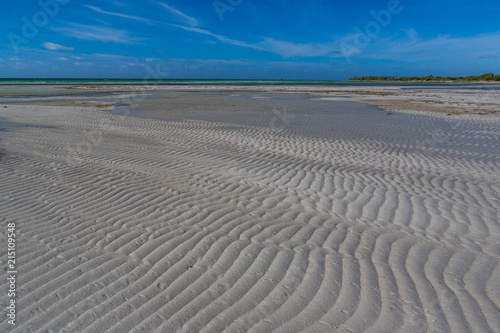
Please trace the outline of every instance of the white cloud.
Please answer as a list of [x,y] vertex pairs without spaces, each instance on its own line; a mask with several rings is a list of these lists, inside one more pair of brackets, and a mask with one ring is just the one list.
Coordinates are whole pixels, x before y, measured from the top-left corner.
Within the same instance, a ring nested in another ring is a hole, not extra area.
[[162,2],[156,2],[160,5],[169,11],[169,12],[177,17],[177,19],[191,26],[197,26],[200,24],[198,20],[185,14],[173,7]]
[[267,38],[255,45],[260,49],[264,50],[268,52],[275,53],[287,58],[290,57],[331,57],[339,55],[338,46],[333,43],[314,43],[304,44],[275,40],[271,38]]
[[53,43],[49,42],[45,42],[41,45],[45,48],[49,50],[72,50],[75,48],[71,47],[68,47]]
[[60,57],[56,60],[62,61],[66,61],[69,59],[65,57]]
[[91,62],[74,62],[74,65],[77,66],[91,66],[94,64]]
[[99,13],[115,16],[124,18],[138,21],[150,24],[159,23],[157,22],[152,20],[137,16],[130,15],[119,13],[106,11],[98,7],[89,5],[85,5],[85,7]]
[[434,38],[424,39],[419,37],[417,33],[413,30],[407,30],[405,36],[396,38],[382,39],[374,42],[366,47],[366,50],[362,50],[358,57],[395,60],[408,61],[424,61],[454,59],[460,60],[471,59],[477,59],[486,54],[493,58],[496,55],[500,55],[500,32],[466,37],[438,36]]
[[120,60],[135,59],[135,58],[127,56],[120,55],[114,54],[105,54],[95,53],[91,55],[94,57],[103,58],[109,60]]
[[[249,43],[244,41],[232,39],[200,28],[171,24],[173,26],[188,31],[212,37],[224,43],[277,54],[285,58],[296,57],[306,58],[313,57],[343,58],[347,56],[354,58],[368,58],[411,62],[420,61],[449,60],[453,59],[460,61],[467,59],[479,59],[486,60],[500,58],[500,32],[466,37],[440,36],[423,40],[414,29],[404,30],[404,36],[386,38],[374,37],[361,48],[356,48],[354,41],[361,35],[352,34],[341,36],[336,36],[332,42],[326,43],[296,43],[266,38],[257,43]],[[350,45],[349,54],[345,55],[342,53],[344,45]]]
[[129,36],[128,31],[105,27],[88,25],[77,24],[73,24],[73,27],[59,28],[55,28],[52,30],[60,31],[69,36],[85,40],[95,40],[103,42],[109,42],[129,44],[134,44],[144,40],[145,39],[139,38],[134,38]]
[[258,48],[254,45],[248,43],[237,40],[231,39],[227,37],[213,33],[207,30],[193,27],[189,27],[173,24],[171,24],[172,26],[188,31],[194,32],[212,37],[217,39],[222,42],[228,43],[234,45],[251,48]]
[[326,43],[322,44],[318,43],[303,44],[284,41],[275,40],[271,38],[266,38],[259,43],[253,44],[238,40],[233,39],[217,34],[211,32],[207,30],[193,27],[189,27],[173,24],[170,25],[178,28],[212,37],[222,42],[238,46],[249,48],[260,51],[268,52],[280,55],[287,58],[290,57],[339,57],[340,55],[338,43]]

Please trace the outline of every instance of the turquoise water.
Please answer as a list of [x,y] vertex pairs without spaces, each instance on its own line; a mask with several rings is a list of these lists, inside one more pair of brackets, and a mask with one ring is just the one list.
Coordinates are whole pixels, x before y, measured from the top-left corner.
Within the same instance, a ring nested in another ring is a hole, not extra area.
[[29,85],[38,84],[48,84],[52,85],[59,84],[65,85],[70,84],[122,84],[126,85],[133,84],[148,84],[171,85],[354,85],[360,85],[373,84],[368,82],[337,81],[333,80],[235,80],[213,79],[165,79],[157,80],[151,79],[147,80],[141,79],[0,79],[0,84],[25,84]]
[[113,85],[138,85],[145,84],[168,85],[300,85],[333,86],[429,86],[471,86],[471,84],[443,83],[434,83],[378,82],[365,82],[347,81],[325,80],[227,80],[219,79],[215,80],[211,79],[172,79],[154,80],[132,79],[0,79],[0,85],[74,85],[87,84],[104,85],[108,84]]

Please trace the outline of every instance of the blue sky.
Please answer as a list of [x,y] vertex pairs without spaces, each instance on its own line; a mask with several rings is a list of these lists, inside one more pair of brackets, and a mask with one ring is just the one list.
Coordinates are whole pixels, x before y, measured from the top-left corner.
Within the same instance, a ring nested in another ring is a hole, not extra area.
[[361,75],[419,75],[464,76],[489,72],[500,73],[500,0],[465,1],[461,0],[386,0],[382,1],[282,0],[195,0],[190,1],[170,0],[118,1],[38,0],[4,2],[0,17],[0,77],[69,78],[161,78],[345,79]]

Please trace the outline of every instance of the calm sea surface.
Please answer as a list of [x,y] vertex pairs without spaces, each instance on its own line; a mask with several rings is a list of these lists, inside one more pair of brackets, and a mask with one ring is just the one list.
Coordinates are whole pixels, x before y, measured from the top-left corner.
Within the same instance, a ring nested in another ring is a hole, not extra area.
[[168,85],[264,85],[301,85],[324,86],[419,86],[424,86],[435,87],[439,86],[446,87],[464,87],[479,88],[487,86],[494,87],[494,89],[500,89],[500,85],[491,85],[459,83],[437,83],[415,82],[369,82],[347,81],[323,80],[234,80],[212,79],[164,79],[160,80],[128,79],[0,79],[0,85],[81,85],[85,84],[100,85],[140,85],[145,84]]

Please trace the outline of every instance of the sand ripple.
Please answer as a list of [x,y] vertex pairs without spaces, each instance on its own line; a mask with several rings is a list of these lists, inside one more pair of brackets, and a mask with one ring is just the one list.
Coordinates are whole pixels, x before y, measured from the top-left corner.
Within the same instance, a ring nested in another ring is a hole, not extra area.
[[[467,119],[431,142],[417,141],[412,135],[426,118],[419,115],[400,115],[415,122],[415,128],[388,133],[394,140],[382,140],[374,131],[354,140],[349,134],[358,122],[343,123],[342,130],[328,138],[292,134],[288,132],[194,120],[174,122],[120,117],[93,110],[12,106],[1,113],[17,126],[1,133],[4,154],[0,164],[3,219],[17,224],[19,253],[19,317],[15,332],[46,331],[83,332],[300,332],[427,332],[494,332],[500,327],[500,166],[498,121]],[[86,151],[69,156],[68,149],[87,140]],[[5,331],[8,325],[3,317],[0,330]],[[2,248],[2,263],[7,256]]]

